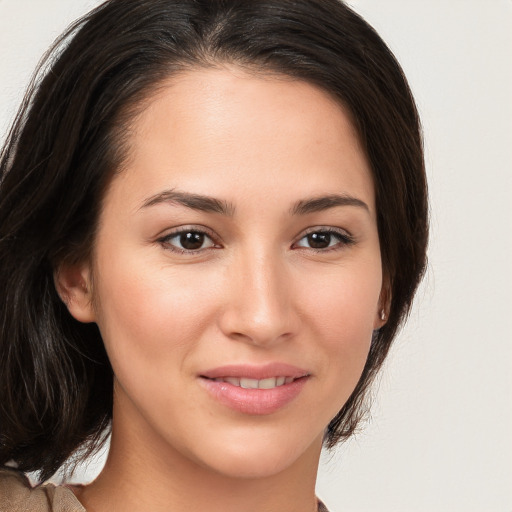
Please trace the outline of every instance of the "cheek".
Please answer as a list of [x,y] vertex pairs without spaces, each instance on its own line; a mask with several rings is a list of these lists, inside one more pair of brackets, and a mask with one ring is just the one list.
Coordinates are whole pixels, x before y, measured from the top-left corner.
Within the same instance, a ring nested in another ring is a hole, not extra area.
[[334,268],[330,271],[316,276],[315,281],[311,281],[307,287],[303,286],[308,291],[304,295],[302,300],[308,303],[308,310],[312,312],[319,325],[325,325],[327,331],[338,332],[372,332],[377,312],[382,283],[382,276],[380,268],[380,261],[374,264]]
[[332,379],[344,378],[347,386],[355,386],[366,361],[373,333],[378,306],[382,280],[380,262],[376,264],[340,269],[333,269],[332,273],[324,275],[313,287],[308,287],[312,292],[305,294],[304,303],[308,305],[303,310],[308,319],[307,324],[315,331],[311,334],[327,359],[325,363],[331,370],[330,374]]
[[129,368],[151,374],[155,368],[169,369],[180,359],[193,350],[206,326],[211,323],[214,312],[215,297],[204,292],[212,287],[213,283],[205,282],[205,277],[199,273],[185,272],[181,268],[175,269],[141,263],[144,259],[126,260],[110,266],[104,265],[97,294],[100,298],[98,306],[98,323],[114,370],[118,376]]

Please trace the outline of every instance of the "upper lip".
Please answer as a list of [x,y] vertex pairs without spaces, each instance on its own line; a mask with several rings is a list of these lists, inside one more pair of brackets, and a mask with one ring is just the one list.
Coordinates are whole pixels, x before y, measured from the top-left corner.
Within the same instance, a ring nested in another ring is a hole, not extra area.
[[291,377],[295,379],[309,375],[310,372],[296,366],[285,363],[275,362],[262,365],[246,364],[231,364],[218,367],[201,372],[200,376],[210,379],[229,377],[235,377],[255,379],[260,380],[275,377]]

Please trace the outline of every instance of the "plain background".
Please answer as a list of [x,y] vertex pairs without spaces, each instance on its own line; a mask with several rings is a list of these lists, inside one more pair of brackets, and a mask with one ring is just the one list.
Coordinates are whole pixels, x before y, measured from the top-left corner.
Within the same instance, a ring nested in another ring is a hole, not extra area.
[[[508,0],[352,0],[351,5],[376,28],[401,62],[416,97],[424,125],[427,166],[430,183],[432,222],[429,270],[409,322],[398,339],[382,375],[371,418],[360,435],[322,460],[317,491],[333,512],[371,511],[388,512],[512,512],[512,23],[512,2]],[[39,57],[68,23],[100,2],[96,0],[0,0],[0,132],[2,140]],[[91,478],[99,465],[92,464],[80,478]]]

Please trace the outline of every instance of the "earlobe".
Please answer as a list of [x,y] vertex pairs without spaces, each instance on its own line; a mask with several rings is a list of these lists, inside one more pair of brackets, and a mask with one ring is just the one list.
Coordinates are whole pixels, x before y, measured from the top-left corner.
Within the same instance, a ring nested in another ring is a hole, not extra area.
[[374,330],[379,329],[384,326],[387,322],[391,305],[391,294],[390,287],[389,283],[385,282],[382,287],[381,292],[379,298],[376,316],[374,323]]
[[92,299],[92,281],[89,266],[85,264],[77,264],[73,265],[61,264],[54,272],[54,281],[57,293],[68,309],[71,315],[77,320],[84,323],[95,322],[95,317]]
[[379,306],[379,308],[377,312],[376,317],[374,321],[374,330],[378,330],[379,329],[385,325],[387,321],[387,314],[385,309]]

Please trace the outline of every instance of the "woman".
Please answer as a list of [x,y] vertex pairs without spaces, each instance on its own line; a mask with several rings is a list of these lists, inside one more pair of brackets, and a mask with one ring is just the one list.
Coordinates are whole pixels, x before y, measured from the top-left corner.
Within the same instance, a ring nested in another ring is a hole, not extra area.
[[[18,468],[1,470],[2,510],[33,509],[50,510],[228,510],[309,511],[324,509],[313,492],[321,446],[332,447],[352,434],[365,411],[365,396],[409,307],[424,269],[427,237],[427,200],[420,129],[415,105],[399,65],[377,34],[358,16],[337,0],[204,0],[110,0],[76,23],[62,38],[42,78],[27,98],[2,152],[0,200],[0,283],[5,293],[1,308],[1,464]],[[38,471],[43,482],[72,456],[88,457],[111,431],[111,445],[105,468],[92,484],[82,487],[29,487],[20,471]]]

